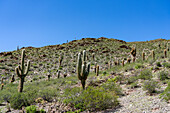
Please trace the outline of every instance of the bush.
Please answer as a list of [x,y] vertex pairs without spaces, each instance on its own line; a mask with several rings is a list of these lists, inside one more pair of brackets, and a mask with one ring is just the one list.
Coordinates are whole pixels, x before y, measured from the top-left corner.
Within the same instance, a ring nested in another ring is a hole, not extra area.
[[26,108],[26,113],[36,113],[38,111],[36,109],[38,108],[34,105],[32,105],[27,107]]
[[13,95],[10,100],[10,104],[12,108],[17,109],[21,109],[23,105],[24,106],[29,106],[30,104],[28,101],[28,100],[25,94],[23,93],[17,93]]
[[114,82],[113,82],[109,80],[105,83],[101,85],[103,86],[100,87],[104,88],[105,91],[114,91],[116,95],[122,95],[123,93],[122,92],[122,88]]
[[168,86],[167,87],[164,91],[160,96],[162,98],[163,98],[168,102],[170,99],[170,82],[168,82]]
[[141,64],[136,64],[135,69],[143,68],[143,65]]
[[145,91],[146,89],[148,93],[151,94],[155,92],[156,92],[156,88],[158,88],[159,87],[157,82],[152,80],[146,80],[143,84],[143,88]]
[[159,62],[158,62],[155,64],[159,67],[161,67],[161,63]]
[[[97,88],[99,87],[94,88],[92,87],[88,87],[87,89],[83,91],[78,93],[79,89],[80,88],[75,89],[75,88],[67,90],[65,93],[67,96],[64,100],[64,103],[70,103],[74,105],[76,107],[74,108],[85,110],[95,111],[98,110],[104,110],[104,109],[116,107],[118,104],[117,96],[112,92],[107,92],[103,90],[105,89],[101,88]],[[66,94],[69,93],[68,95]]]
[[128,77],[126,81],[127,84],[130,84],[134,82],[138,79],[137,76],[130,76],[132,77]]
[[135,82],[130,84],[130,88],[137,88],[138,86],[138,82]]
[[169,79],[168,74],[168,72],[162,71],[158,74],[158,78],[162,81],[166,79]]
[[166,62],[165,62],[161,64],[163,65],[163,66],[167,68],[170,68],[170,63]]
[[139,76],[138,77],[139,79],[150,80],[152,78],[152,74],[151,70],[147,69],[146,70],[142,70]]

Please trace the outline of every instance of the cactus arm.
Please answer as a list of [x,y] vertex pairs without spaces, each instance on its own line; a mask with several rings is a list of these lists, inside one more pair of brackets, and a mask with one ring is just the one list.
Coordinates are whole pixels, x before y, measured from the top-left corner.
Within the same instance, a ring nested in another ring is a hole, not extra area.
[[27,75],[30,67],[30,60],[28,60],[26,69],[24,75],[25,77]]
[[83,73],[81,73],[83,80],[85,78],[86,72],[86,62],[84,62],[84,64],[82,66],[82,71],[81,72]]
[[21,61],[21,71],[23,75],[24,72],[24,63],[25,53],[25,49],[22,50]]
[[81,72],[82,64],[81,53],[79,53],[78,56],[77,69],[78,77],[81,81]]
[[15,69],[15,71],[18,77],[22,76],[21,75],[19,71],[19,67],[18,65]]
[[86,59],[86,52],[87,51],[83,50],[83,61],[87,60]]
[[89,74],[90,70],[90,63],[86,64],[88,65],[87,68],[87,74]]

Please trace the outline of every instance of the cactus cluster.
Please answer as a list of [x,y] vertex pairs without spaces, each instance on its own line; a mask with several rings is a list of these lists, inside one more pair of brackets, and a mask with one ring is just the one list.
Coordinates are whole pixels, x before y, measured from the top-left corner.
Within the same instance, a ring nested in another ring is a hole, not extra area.
[[83,59],[82,61],[81,54],[81,53],[78,54],[77,67],[77,74],[80,81],[81,79],[81,83],[84,90],[85,89],[85,85],[88,74],[89,76],[90,68],[90,63],[86,64],[86,52],[84,49],[83,54]]
[[18,92],[22,92],[23,90],[24,80],[26,76],[28,73],[30,66],[30,62],[28,59],[27,66],[24,65],[25,51],[25,49],[22,50],[21,61],[21,65],[17,66],[15,69],[15,71],[17,75],[20,79],[19,83]]

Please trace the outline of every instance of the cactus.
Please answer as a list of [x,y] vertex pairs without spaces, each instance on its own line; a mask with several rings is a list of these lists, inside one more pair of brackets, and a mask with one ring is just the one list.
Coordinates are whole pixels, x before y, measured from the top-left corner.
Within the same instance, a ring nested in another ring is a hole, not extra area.
[[50,73],[47,74],[48,80],[49,81],[50,81],[50,77],[51,77]]
[[111,69],[111,61],[109,61],[108,64],[109,69]]
[[28,73],[30,66],[30,62],[28,59],[27,66],[26,68],[24,64],[25,53],[25,49],[22,50],[21,61],[21,65],[17,66],[15,69],[15,71],[17,75],[20,79],[19,83],[18,92],[22,92],[23,90],[24,80],[26,76]]
[[84,49],[83,54],[83,60],[82,62],[81,53],[78,54],[77,68],[77,72],[79,80],[81,80],[81,83],[84,90],[85,88],[85,83],[88,75],[90,71],[90,63],[86,64],[86,52]]
[[61,66],[63,59],[63,55],[60,55],[59,62],[59,68]]
[[97,65],[96,74],[97,77],[99,74],[99,65]]
[[57,77],[60,78],[60,70],[58,70]]
[[142,56],[143,62],[145,59],[145,54],[146,53],[142,52]]
[[132,57],[133,62],[135,62],[136,56],[136,48],[133,48],[130,53],[131,54],[133,58]]
[[13,83],[15,80],[15,78],[14,73],[11,78],[11,81],[9,82]]
[[122,65],[124,68],[124,58],[122,61]]
[[155,60],[155,53],[153,49],[152,52],[152,59]]
[[63,78],[67,77],[67,72],[68,71],[64,72],[63,76],[65,77]]
[[95,62],[95,66],[94,71],[96,74],[97,66],[97,62]]
[[95,53],[92,53],[92,58],[94,62],[95,59]]
[[4,85],[3,80],[4,78],[2,76],[1,81],[1,90],[3,90]]
[[165,48],[164,53],[164,58],[167,58],[167,50]]

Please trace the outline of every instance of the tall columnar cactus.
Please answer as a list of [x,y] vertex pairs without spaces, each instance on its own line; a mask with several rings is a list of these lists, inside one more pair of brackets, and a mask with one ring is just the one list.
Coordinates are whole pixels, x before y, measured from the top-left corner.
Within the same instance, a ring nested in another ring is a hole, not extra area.
[[60,70],[58,70],[57,75],[58,78],[60,78]]
[[1,81],[1,90],[3,90],[4,85],[3,80],[4,78],[2,76]]
[[86,64],[86,52],[84,49],[83,54],[83,60],[82,62],[81,53],[78,54],[77,68],[77,72],[79,80],[81,80],[81,83],[84,90],[85,88],[85,83],[88,75],[90,71],[90,63]]
[[152,52],[152,59],[155,60],[155,53],[153,49]]
[[145,58],[145,54],[146,53],[142,52],[142,59],[144,62]]
[[97,66],[97,62],[95,62],[95,66],[94,71],[96,74]]
[[124,58],[122,61],[122,65],[124,68]]
[[164,53],[164,58],[167,58],[167,50],[165,48]]
[[93,53],[92,56],[93,62],[95,59],[95,53]]
[[99,65],[97,65],[96,74],[97,77],[99,74]]
[[61,66],[63,59],[63,55],[61,53],[59,60],[59,68]]
[[24,80],[26,76],[28,73],[30,66],[30,61],[28,60],[26,68],[24,64],[25,53],[25,49],[22,50],[21,61],[21,65],[17,66],[15,69],[15,71],[17,75],[20,79],[19,83],[18,92],[22,92],[23,90]]
[[133,48],[130,53],[131,54],[133,58],[132,57],[133,62],[135,62],[136,56],[136,48]]

